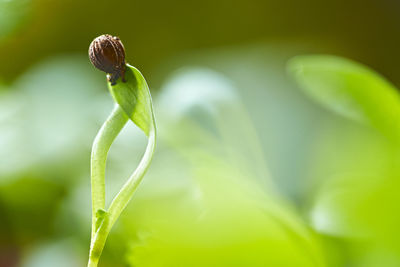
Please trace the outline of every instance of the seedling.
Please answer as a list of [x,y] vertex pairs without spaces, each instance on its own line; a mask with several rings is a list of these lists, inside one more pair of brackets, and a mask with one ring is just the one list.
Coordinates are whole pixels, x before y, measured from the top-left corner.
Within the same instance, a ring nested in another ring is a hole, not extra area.
[[[99,131],[92,146],[91,165],[92,209],[92,228],[88,267],[93,267],[97,266],[108,236],[112,227],[132,197],[150,165],[154,153],[156,141],[156,128],[150,92],[147,83],[138,69],[125,63],[125,50],[119,38],[108,35],[102,35],[93,40],[89,49],[89,56],[92,63],[95,67],[107,73],[108,87],[115,102],[115,107]],[[138,126],[148,137],[148,143],[144,154],[137,168],[132,174],[112,201],[107,210],[105,206],[105,171],[107,155],[112,144],[129,119]]]

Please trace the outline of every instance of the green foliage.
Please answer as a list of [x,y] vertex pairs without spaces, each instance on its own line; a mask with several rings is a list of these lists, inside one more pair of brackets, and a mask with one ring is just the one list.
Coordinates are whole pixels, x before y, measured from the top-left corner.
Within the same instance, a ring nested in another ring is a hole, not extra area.
[[20,26],[26,22],[27,18],[30,14],[32,6],[31,0],[0,0],[0,41],[8,37],[17,30]]
[[352,247],[349,256],[356,266],[396,266],[400,264],[398,239],[400,235],[398,227],[400,220],[398,209],[399,198],[398,189],[400,188],[399,175],[400,109],[400,98],[396,88],[379,75],[360,64],[342,58],[330,56],[299,56],[289,62],[289,70],[300,86],[310,97],[331,110],[350,119],[370,125],[384,135],[380,135],[372,128],[362,129],[353,125],[344,127],[336,124],[326,126],[316,137],[314,154],[311,159],[313,164],[314,173],[322,182],[314,201],[311,211],[311,217],[314,228],[318,231],[339,238]]
[[126,83],[120,82],[113,86],[108,82],[109,89],[114,99],[122,108],[131,120],[149,136],[150,131],[154,128],[154,119],[152,109],[152,105],[150,93],[147,84],[139,70],[132,66],[127,65],[126,73],[125,75]]
[[[132,197],[150,165],[154,152],[156,140],[156,129],[150,93],[146,81],[138,70],[131,66],[127,66],[126,82],[122,82],[120,78],[115,86],[109,83],[109,88],[116,102],[115,108],[100,130],[93,144],[91,164],[92,170],[91,180],[92,190],[92,234],[88,267],[93,267],[97,265],[109,233],[112,227]],[[129,117],[138,127],[142,129],[149,139],[145,153],[139,165],[126,182],[111,203],[109,209],[105,210],[105,170],[107,154],[113,142],[127,121]]]
[[[139,236],[130,240],[132,246],[128,253],[129,266],[164,266],[168,267],[179,266],[291,266],[311,267],[325,266],[318,242],[312,232],[307,229],[291,208],[278,198],[267,196],[259,192],[256,184],[248,184],[245,177],[239,175],[237,169],[231,168],[221,161],[212,157],[207,158],[203,154],[202,158],[207,167],[197,164],[199,172],[193,175],[197,185],[193,188],[188,188],[187,194],[171,194],[157,197],[140,202],[135,209],[125,221],[126,225],[123,229],[127,232],[134,230]],[[132,229],[132,223],[136,224],[136,229]]]
[[397,241],[400,236],[398,225],[400,221],[398,206],[400,199],[398,191],[400,187],[399,176],[400,171],[397,147],[373,129],[366,129],[353,123],[347,123],[345,127],[337,122],[326,125],[315,137],[315,144],[310,155],[310,176],[319,184],[312,199],[310,210],[310,215],[313,228],[320,233],[333,237],[342,242],[340,246],[346,248],[347,256],[352,261],[354,266],[364,266],[373,267],[382,265],[387,266],[397,266],[400,262],[400,247]]
[[[17,180],[9,181],[9,183],[0,183],[0,211],[2,220],[0,220],[1,236],[6,239],[11,237],[16,238],[16,242],[20,245],[41,239],[43,235],[53,233],[55,229],[50,220],[55,217],[55,209],[60,202],[63,196],[63,189],[61,185],[54,182],[38,178],[32,175]],[[13,237],[12,229],[15,232]]]
[[337,113],[352,119],[371,125],[393,140],[400,141],[400,97],[395,87],[377,73],[360,64],[347,59],[333,56],[317,55],[310,56],[300,56],[293,59],[289,62],[289,71],[294,77],[302,89],[311,97],[318,102]]
[[[163,102],[165,108],[159,124],[162,140],[166,140],[169,148],[162,160],[161,170],[151,175],[135,197],[135,205],[129,206],[129,211],[122,219],[121,233],[130,245],[127,255],[130,266],[164,266],[168,267],[181,266],[291,266],[311,267],[326,266],[318,239],[304,223],[291,206],[278,196],[270,185],[270,180],[259,150],[260,144],[254,133],[253,125],[246,113],[232,83],[221,74],[200,69],[188,71],[168,86],[168,90],[163,91]],[[174,174],[165,181],[166,174],[173,170]]]
[[[101,259],[100,266],[216,266],[342,266],[346,265],[360,267],[399,266],[400,248],[398,244],[400,218],[398,210],[399,167],[398,148],[377,130],[362,124],[373,124],[362,112],[360,118],[334,116],[305,100],[303,93],[290,86],[283,74],[273,67],[278,63],[259,56],[261,51],[252,49],[248,61],[234,53],[225,58],[213,53],[210,58],[224,68],[186,68],[175,74],[181,79],[169,79],[157,100],[160,145],[151,169],[135,194],[134,201],[120,217],[118,226],[111,231]],[[1,247],[12,247],[4,253],[13,257],[13,250],[20,253],[23,266],[82,266],[86,258],[90,190],[87,186],[87,159],[90,151],[89,142],[112,103],[105,89],[104,77],[89,67],[86,59],[69,57],[47,61],[30,70],[0,95],[0,158],[0,173]],[[141,129],[129,122],[121,133],[113,126],[113,135],[118,135],[109,154],[107,177],[113,195],[130,172],[134,161],[139,161],[146,138]],[[95,213],[95,230],[110,220],[109,209],[99,207]],[[305,212],[301,215],[279,195],[294,197],[290,192],[295,192],[296,207]],[[115,87],[122,93],[132,91],[134,97],[141,89],[118,83]],[[260,63],[244,70],[242,64],[256,58]],[[125,111],[118,105],[119,119],[129,120]],[[226,59],[233,56],[238,63]]]

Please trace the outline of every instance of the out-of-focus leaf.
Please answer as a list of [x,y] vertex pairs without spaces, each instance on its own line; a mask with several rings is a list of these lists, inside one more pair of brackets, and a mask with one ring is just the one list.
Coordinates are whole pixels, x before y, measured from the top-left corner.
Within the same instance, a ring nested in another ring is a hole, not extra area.
[[[173,149],[166,154],[177,154],[181,157],[168,157],[168,163],[161,175],[167,171],[169,166],[180,166],[179,178],[188,182],[183,187],[175,190],[154,192],[159,183],[169,183],[163,177],[155,178],[151,176],[152,169],[148,178],[135,197],[135,203],[122,221],[123,233],[129,239],[132,246],[127,256],[131,266],[221,266],[326,266],[317,240],[291,208],[275,194],[271,188],[264,188],[260,183],[262,172],[249,171],[247,167],[258,168],[259,161],[242,162],[236,155],[241,153],[243,144],[234,146],[235,141],[247,144],[249,136],[233,135],[231,140],[226,140],[229,129],[235,131],[237,127],[251,127],[250,123],[244,123],[240,120],[235,122],[245,110],[229,108],[232,104],[235,108],[239,102],[230,97],[221,101],[206,101],[214,100],[212,92],[201,95],[202,86],[190,86],[196,83],[191,79],[181,79],[181,84],[169,92],[164,92],[163,104],[175,103],[168,126],[162,124],[168,131],[161,128],[162,138]],[[233,116],[232,121],[222,123],[223,116]],[[197,100],[185,97],[200,94],[203,98]],[[252,155],[253,150],[249,149],[242,153],[248,156]],[[193,72],[191,76],[200,77],[204,80],[203,76]],[[183,92],[183,96],[175,94],[175,90]],[[232,96],[231,88],[223,87]],[[222,76],[217,75],[219,84]],[[167,117],[167,108],[163,118]],[[212,88],[212,81],[208,85]],[[241,129],[240,133],[247,132]],[[178,101],[173,101],[178,96]]]
[[0,41],[7,37],[20,27],[26,20],[28,15],[29,15],[32,7],[31,0],[0,0]]
[[10,233],[7,232],[7,222],[12,222],[13,235],[21,244],[42,238],[44,235],[53,233],[52,220],[54,218],[57,207],[63,195],[64,188],[55,182],[33,177],[26,177],[6,183],[0,183],[0,206],[4,206],[4,210],[2,210],[0,224],[0,236],[6,236]]
[[398,226],[400,222],[398,203],[400,202],[400,197],[397,191],[400,185],[397,175],[400,171],[397,148],[382,135],[373,129],[341,119],[325,123],[317,135],[314,135],[314,147],[309,160],[311,168],[310,175],[315,184],[323,185],[317,187],[317,193],[313,198],[313,203],[310,214],[313,228],[318,232],[328,236],[340,242],[341,254],[353,258],[346,261],[353,266],[371,267],[378,266],[398,266],[400,262],[399,256],[400,248],[398,244],[400,233]]
[[124,231],[132,231],[135,224],[137,237],[127,258],[132,266],[270,266],[325,266],[317,242],[298,217],[293,214],[290,209],[277,198],[262,195],[255,186],[239,175],[237,170],[212,157],[208,158],[199,150],[195,157],[202,158],[205,165],[196,167],[195,179],[198,186],[186,188],[187,194],[173,194],[144,199],[136,202],[135,211],[130,213],[129,219],[125,219]]
[[186,188],[186,193],[178,192],[174,194],[154,196],[149,199],[138,199],[133,210],[125,220],[124,228],[127,232],[135,230],[133,234],[138,236],[132,245],[128,258],[132,266],[275,266],[325,266],[317,242],[298,217],[292,213],[291,209],[277,198],[264,195],[254,184],[239,174],[238,170],[211,156],[206,156],[203,151],[190,151],[194,159],[202,159],[202,163],[196,165],[193,176],[196,181],[196,186]]
[[44,243],[37,245],[30,250],[24,258],[22,262],[19,266],[24,267],[50,267],[54,266],[61,267],[70,267],[81,266],[84,260],[78,250],[79,244],[75,240],[69,239],[59,240],[56,242],[52,242]]
[[289,71],[294,77],[302,89],[310,96],[318,102],[337,113],[352,119],[371,125],[392,139],[400,141],[400,97],[394,86],[377,73],[360,64],[347,59],[333,56],[319,55],[303,56],[296,57],[289,62]]
[[[163,131],[169,132],[170,142],[184,146],[182,140],[199,135],[198,140],[206,140],[205,135],[209,135],[208,141],[214,142],[218,145],[211,145],[210,149],[223,148],[226,152],[225,159],[243,172],[250,173],[266,188],[272,189],[272,181],[266,166],[260,138],[239,94],[239,90],[232,80],[221,73],[211,69],[202,67],[187,67],[178,71],[171,76],[163,89],[159,99],[160,107],[163,111],[160,122],[167,126],[185,118],[191,118],[197,125],[192,124],[187,127],[180,125],[177,129],[173,126]],[[183,136],[175,141],[173,136]],[[179,132],[184,132],[185,137]]]
[[[103,83],[92,73],[85,57],[69,55],[49,59],[34,66],[11,85],[12,90],[0,93],[0,148],[0,179],[43,166],[47,169],[56,167],[60,164],[68,168],[67,172],[79,169],[85,163],[80,163],[77,155],[90,148],[90,141],[97,128],[96,123],[89,123],[102,119],[106,96],[98,94],[100,88],[106,89]],[[67,160],[78,161],[73,169],[68,167]],[[101,110],[99,103],[103,106]]]
[[[356,249],[360,249],[357,261],[360,264],[354,266],[375,266],[377,259],[385,266],[398,266],[400,262],[399,254],[400,248],[398,241],[400,237],[400,232],[398,228],[400,221],[398,205],[400,198],[397,190],[400,185],[396,179],[372,176],[370,174],[352,173],[339,175],[326,183],[317,196],[312,212],[312,219],[313,225],[317,231],[347,240],[353,250],[354,256]],[[373,260],[371,259],[372,253],[376,254]]]

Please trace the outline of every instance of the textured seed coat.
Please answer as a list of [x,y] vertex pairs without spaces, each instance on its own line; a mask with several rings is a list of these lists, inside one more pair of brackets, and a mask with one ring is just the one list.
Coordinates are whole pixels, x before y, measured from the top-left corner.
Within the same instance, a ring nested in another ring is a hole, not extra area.
[[118,37],[114,37],[108,34],[104,34],[94,39],[90,45],[89,50],[89,56],[90,60],[95,67],[107,73],[108,80],[114,85],[120,76],[125,83],[125,51],[124,47],[122,43]]

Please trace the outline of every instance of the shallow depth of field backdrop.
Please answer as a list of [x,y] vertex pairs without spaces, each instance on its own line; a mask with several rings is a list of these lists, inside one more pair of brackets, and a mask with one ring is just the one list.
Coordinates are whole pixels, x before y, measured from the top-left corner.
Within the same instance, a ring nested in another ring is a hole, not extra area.
[[[296,55],[313,54],[330,54],[358,61],[380,73],[395,85],[400,87],[400,2],[396,0],[312,0],[294,1],[250,0],[246,1],[216,0],[186,1],[84,0],[0,0],[0,267],[66,267],[85,266],[89,247],[91,209],[89,167],[91,145],[97,131],[111,109],[113,102],[107,90],[104,74],[95,69],[88,60],[87,49],[93,38],[104,33],[118,35],[125,45],[128,62],[140,69],[148,81],[153,97],[159,135],[157,151],[153,163],[134,197],[109,236],[100,264],[104,267],[135,266],[289,266],[326,266],[391,267],[400,266],[400,179],[399,153],[397,147],[374,128],[338,115],[307,96],[287,72],[287,61]],[[107,168],[107,202],[137,165],[147,141],[140,131],[130,124],[111,148]]]

